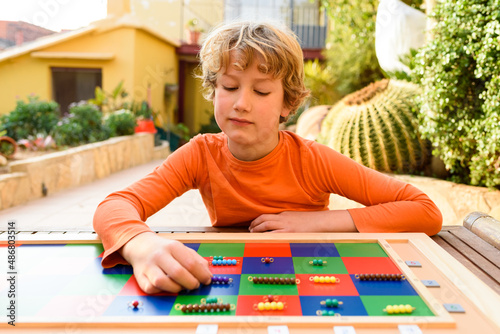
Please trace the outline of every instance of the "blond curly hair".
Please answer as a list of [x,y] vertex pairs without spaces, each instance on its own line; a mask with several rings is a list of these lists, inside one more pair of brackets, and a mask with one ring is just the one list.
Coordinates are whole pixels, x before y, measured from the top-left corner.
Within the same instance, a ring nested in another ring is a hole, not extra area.
[[[304,82],[303,52],[293,32],[287,28],[267,23],[245,22],[235,22],[221,25],[212,30],[204,41],[199,55],[202,74],[198,77],[202,78],[202,84],[205,90],[205,97],[209,100],[213,100],[217,78],[227,66],[232,65],[243,71],[256,59],[263,62],[257,66],[262,73],[269,74],[275,79],[281,79],[284,90],[284,106],[291,110],[289,116],[293,115],[301,105],[309,94]],[[229,64],[230,54],[234,52],[238,56],[235,64]],[[286,118],[281,117],[279,122],[285,122]]]

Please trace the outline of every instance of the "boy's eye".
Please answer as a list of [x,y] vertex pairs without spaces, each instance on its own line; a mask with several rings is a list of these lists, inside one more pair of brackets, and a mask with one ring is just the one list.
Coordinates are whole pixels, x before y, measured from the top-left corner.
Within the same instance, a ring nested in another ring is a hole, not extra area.
[[264,92],[255,90],[255,91],[258,95],[265,96],[269,95],[271,93],[267,92]]
[[237,89],[238,88],[234,87],[223,86],[223,89],[229,91],[233,91]]

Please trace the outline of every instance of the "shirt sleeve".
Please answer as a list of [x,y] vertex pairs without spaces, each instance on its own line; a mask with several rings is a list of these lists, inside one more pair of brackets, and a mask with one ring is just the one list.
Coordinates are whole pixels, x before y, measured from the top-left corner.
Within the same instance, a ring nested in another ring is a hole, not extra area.
[[380,232],[384,233],[405,232],[421,232],[431,235],[438,233],[442,226],[442,216],[440,211],[433,201],[424,193],[416,187],[387,175],[366,167],[324,145],[314,143],[311,148],[314,152],[313,165],[309,167],[312,172],[308,173],[312,184],[324,191],[340,195],[364,205],[364,208],[358,208],[348,209],[359,232]]
[[174,199],[190,189],[194,188],[196,183],[195,179],[197,162],[196,153],[196,145],[190,142],[174,152],[159,166],[152,172],[143,178],[124,189],[113,193],[106,197],[104,201],[99,204],[94,215],[93,221],[94,229],[100,237],[105,250],[102,262],[103,267],[111,267],[117,264],[126,264],[125,260],[117,251],[131,239],[139,234],[152,231],[145,222],[147,218],[163,208]]

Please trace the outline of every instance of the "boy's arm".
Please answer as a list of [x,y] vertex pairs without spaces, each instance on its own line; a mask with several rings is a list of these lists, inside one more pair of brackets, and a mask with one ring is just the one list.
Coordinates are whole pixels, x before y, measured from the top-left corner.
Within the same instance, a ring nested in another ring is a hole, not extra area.
[[357,229],[351,216],[347,210],[327,210],[323,211],[312,211],[308,212],[298,211],[285,211],[278,214],[265,214],[261,215],[251,222],[249,229],[250,232],[337,232],[357,232]]
[[327,232],[352,232],[350,231],[387,233],[396,232],[421,232],[431,235],[438,233],[442,225],[442,215],[433,201],[423,192],[411,185],[361,165],[349,158],[323,145],[315,143],[310,148],[311,156],[305,160],[302,166],[307,176],[304,186],[310,193],[326,192],[338,194],[362,204],[367,207],[344,210],[334,210],[315,212],[284,212],[274,215],[263,215],[257,218],[251,223],[250,230],[256,232],[273,230],[279,232],[303,232],[307,231],[314,232],[322,231]]
[[[186,144],[185,148],[177,150],[160,166],[147,176],[123,190],[109,195],[98,207],[94,215],[94,227],[101,239],[105,250],[102,262],[103,267],[111,267],[119,263],[132,265],[139,284],[142,289],[149,293],[165,290],[175,292],[182,288],[191,288],[211,280],[207,261],[187,247],[176,241],[170,241],[157,236],[145,223],[146,219],[185,191],[194,187],[194,175],[196,175],[196,160],[189,148],[191,144]],[[186,161],[192,162],[190,166]]]

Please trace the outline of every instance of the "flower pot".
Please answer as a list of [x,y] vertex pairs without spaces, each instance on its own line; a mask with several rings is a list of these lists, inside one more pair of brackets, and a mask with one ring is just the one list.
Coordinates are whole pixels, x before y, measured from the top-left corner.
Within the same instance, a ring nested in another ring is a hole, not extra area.
[[154,124],[154,122],[155,121],[147,119],[149,120],[137,120],[137,124],[138,124],[135,128],[135,133],[156,133],[157,131]]
[[201,33],[200,31],[191,30],[187,30],[187,43],[191,45],[198,44],[198,43]]
[[10,137],[5,136],[1,136],[3,137],[0,137],[0,155],[2,155],[7,158],[12,158],[16,152],[17,150],[17,144],[15,140]]

